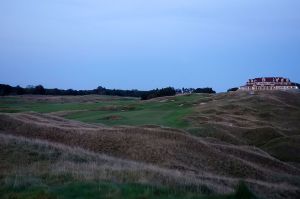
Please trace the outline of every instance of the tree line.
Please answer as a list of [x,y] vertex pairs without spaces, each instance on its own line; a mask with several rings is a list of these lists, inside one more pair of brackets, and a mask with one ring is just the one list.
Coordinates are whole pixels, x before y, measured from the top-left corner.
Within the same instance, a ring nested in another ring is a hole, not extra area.
[[134,89],[134,90],[109,89],[100,86],[95,89],[89,90],[79,90],[67,89],[67,90],[55,88],[53,89],[49,89],[45,88],[41,85],[33,86],[28,86],[25,88],[18,86],[14,87],[9,85],[4,84],[0,84],[0,96],[11,95],[22,95],[26,94],[37,95],[92,95],[90,94],[103,95],[117,96],[128,97],[137,97],[143,99],[141,100],[146,100],[158,97],[169,96],[173,96],[177,94],[186,93],[216,93],[212,88],[201,88],[193,89],[195,88],[184,89],[186,88],[179,89],[175,89],[172,87],[168,87],[160,89],[155,89],[148,91],[142,91]]

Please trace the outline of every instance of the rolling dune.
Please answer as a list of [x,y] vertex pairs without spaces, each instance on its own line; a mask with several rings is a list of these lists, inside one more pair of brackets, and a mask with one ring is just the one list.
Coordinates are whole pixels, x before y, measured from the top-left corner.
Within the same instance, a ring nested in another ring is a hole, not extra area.
[[[201,178],[209,178],[222,179],[224,182],[224,190],[230,190],[234,183],[243,178],[256,193],[263,196],[271,196],[275,198],[281,198],[279,193],[283,192],[293,198],[300,194],[298,187],[300,186],[300,170],[293,166],[284,162],[280,161],[258,148],[241,145],[233,145],[225,143],[211,141],[210,139],[196,137],[189,134],[184,131],[174,130],[170,128],[134,127],[125,126],[113,127],[107,127],[67,120],[59,117],[47,114],[31,113],[10,113],[0,114],[0,126],[1,134],[23,137],[27,139],[34,139],[62,145],[73,148],[80,148],[87,151],[98,154],[104,154],[113,157],[125,160],[154,165],[159,168],[188,174],[188,175]],[[218,186],[216,180],[211,180],[215,187]],[[270,187],[278,187],[271,191]]]

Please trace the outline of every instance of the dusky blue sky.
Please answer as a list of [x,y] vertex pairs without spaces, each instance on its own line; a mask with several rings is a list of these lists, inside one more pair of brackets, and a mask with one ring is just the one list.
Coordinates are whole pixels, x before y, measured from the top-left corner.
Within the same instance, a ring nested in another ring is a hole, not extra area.
[[148,89],[172,86],[177,88],[186,87],[212,87],[218,91],[222,91],[245,83],[247,79],[262,76],[281,76],[288,77],[293,81],[300,83],[300,0],[294,0],[129,0],[0,0],[0,83],[25,86],[41,84],[48,88],[55,88],[91,89],[101,85],[109,88],[136,89]]

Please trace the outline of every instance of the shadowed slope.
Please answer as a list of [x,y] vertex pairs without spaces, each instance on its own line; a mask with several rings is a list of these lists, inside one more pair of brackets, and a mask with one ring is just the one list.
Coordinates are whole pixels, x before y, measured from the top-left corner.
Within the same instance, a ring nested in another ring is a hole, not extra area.
[[[193,123],[193,127],[187,130],[192,134],[201,137],[213,137],[218,140],[237,145],[253,145],[262,149],[283,161],[292,162],[299,162],[300,158],[300,140],[297,138],[300,134],[300,92],[270,91],[253,93],[245,92],[237,92],[221,94],[216,95],[213,99],[205,104],[198,104],[193,115],[189,116],[190,121]],[[286,150],[281,150],[284,146]],[[290,152],[294,155],[289,155]]]
[[225,144],[219,144],[210,142],[206,140],[189,135],[182,131],[164,128],[130,127],[116,127],[112,128],[86,124],[67,120],[58,117],[34,113],[22,113],[18,114],[0,114],[0,130],[9,134],[48,141],[74,147],[78,147],[98,153],[102,153],[125,159],[154,164],[160,167],[188,172],[194,175],[200,175],[207,174],[235,178],[243,178],[254,184],[258,192],[262,192],[261,186],[262,182],[271,184],[280,181],[284,182],[286,187],[294,192],[299,184],[299,179],[300,171],[294,167],[279,161],[273,158],[264,152],[254,147],[241,147]]

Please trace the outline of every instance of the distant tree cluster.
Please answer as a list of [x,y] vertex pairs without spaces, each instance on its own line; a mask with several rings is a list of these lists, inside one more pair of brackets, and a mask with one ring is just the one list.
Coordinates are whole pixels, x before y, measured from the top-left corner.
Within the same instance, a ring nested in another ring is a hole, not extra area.
[[212,88],[208,88],[209,87],[205,88],[188,88],[176,89],[176,93],[179,94],[184,94],[199,93],[216,93]]
[[33,87],[35,86],[28,86],[27,88],[23,88],[19,86],[13,87],[9,85],[4,84],[0,84],[0,96],[9,95],[15,95],[32,94],[45,94],[45,89],[40,85]]
[[45,89],[42,85],[32,86],[28,86],[25,88],[18,86],[14,87],[9,85],[4,84],[0,84],[0,96],[9,95],[21,95],[25,94],[40,95],[89,95],[93,94],[100,95],[121,96],[128,97],[138,97],[142,99],[142,100],[146,100],[158,97],[169,96],[173,96],[180,93],[216,93],[212,88],[196,88],[198,89],[190,88],[174,89],[173,87],[169,87],[160,89],[156,89],[148,91],[132,90],[110,89],[105,88],[100,86],[95,89],[91,90],[79,90],[67,89],[67,90],[55,88],[53,89]]
[[235,88],[231,88],[226,91],[228,92],[233,92],[238,90],[240,88],[237,87],[233,87]]
[[194,90],[193,93],[208,93],[212,94],[213,93],[217,93],[211,88],[198,88]]
[[192,88],[184,88],[180,89],[177,89],[177,93],[185,94],[194,93],[192,92],[196,89]]
[[45,89],[42,85],[34,86],[28,86],[25,88],[23,88],[19,86],[13,87],[9,85],[1,84],[0,85],[0,96],[9,95],[21,95],[25,94],[42,95],[88,95],[92,94],[105,95],[122,96],[135,97],[141,97],[142,95],[145,91],[133,90],[108,89],[105,88],[100,86],[98,88],[91,90],[80,90],[66,89],[68,90],[53,88],[55,89]]
[[146,100],[159,97],[168,96],[172,96],[176,95],[176,90],[172,87],[166,87],[168,88],[157,89],[144,92],[141,97],[142,100]]

